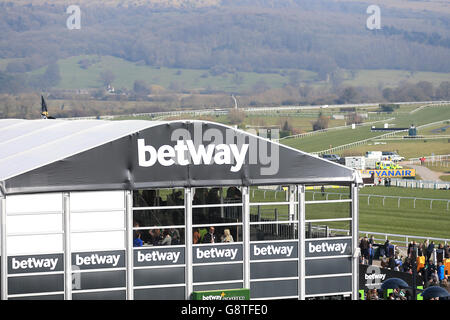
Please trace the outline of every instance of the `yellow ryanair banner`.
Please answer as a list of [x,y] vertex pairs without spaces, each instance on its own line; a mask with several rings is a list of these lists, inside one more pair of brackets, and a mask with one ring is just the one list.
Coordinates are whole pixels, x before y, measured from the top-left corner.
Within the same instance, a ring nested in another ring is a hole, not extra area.
[[381,170],[375,169],[370,169],[368,170],[361,170],[362,175],[369,175],[371,176],[373,172],[374,174],[375,179],[376,178],[380,177],[381,178],[388,178],[409,177],[414,177],[415,175],[415,169],[385,169]]

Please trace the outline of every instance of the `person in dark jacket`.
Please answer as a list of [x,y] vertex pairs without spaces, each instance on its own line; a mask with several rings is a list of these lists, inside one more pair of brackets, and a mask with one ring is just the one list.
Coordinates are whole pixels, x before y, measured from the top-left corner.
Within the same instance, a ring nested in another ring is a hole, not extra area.
[[430,261],[431,256],[434,250],[435,244],[434,246],[434,241],[431,241],[427,249],[426,250],[426,262],[429,263]]
[[220,242],[214,232],[215,232],[215,228],[211,226],[209,229],[209,232],[205,235],[203,239],[203,243],[216,243]]

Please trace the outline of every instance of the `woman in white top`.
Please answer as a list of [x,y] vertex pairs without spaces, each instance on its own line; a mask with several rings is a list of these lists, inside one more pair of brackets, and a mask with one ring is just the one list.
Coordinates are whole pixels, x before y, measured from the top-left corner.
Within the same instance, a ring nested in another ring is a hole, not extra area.
[[225,229],[224,232],[224,234],[222,238],[222,242],[234,242],[232,235],[231,236],[230,231],[229,229]]

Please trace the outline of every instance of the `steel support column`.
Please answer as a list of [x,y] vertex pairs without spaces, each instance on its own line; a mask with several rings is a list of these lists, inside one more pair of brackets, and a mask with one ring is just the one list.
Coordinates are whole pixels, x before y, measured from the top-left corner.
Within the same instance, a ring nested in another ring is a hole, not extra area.
[[70,193],[63,193],[63,209],[64,231],[64,284],[65,282],[64,289],[64,300],[72,300],[72,271],[71,246],[71,242],[70,211]]
[[7,300],[8,295],[8,291],[7,284],[8,286],[7,277],[7,267],[8,263],[7,256],[7,244],[6,239],[7,241],[6,214],[6,200],[3,196],[0,199],[0,211],[1,215],[0,219],[1,229],[1,300]]
[[125,201],[126,233],[126,276],[126,284],[127,300],[134,300],[134,277],[133,270],[134,262],[133,239],[133,204],[133,200],[132,191],[125,191]]
[[351,190],[352,204],[352,208],[351,212],[352,216],[352,253],[353,251],[352,260],[352,300],[359,300],[359,247],[358,241],[359,229],[359,201],[358,197],[359,191],[357,184],[352,184]]
[[251,255],[250,248],[250,200],[249,187],[242,187],[242,193],[243,209],[242,213],[243,231],[243,262],[244,260],[243,270],[244,288],[250,289],[250,253]]
[[192,218],[192,202],[193,192],[192,188],[185,188],[185,243],[185,281],[186,285],[185,290],[185,299],[190,300],[192,295],[193,289],[193,241]]
[[298,238],[299,242],[298,249],[298,274],[299,278],[298,291],[298,300],[305,300],[305,222],[306,218],[305,193],[305,185],[299,185],[297,189],[298,195]]

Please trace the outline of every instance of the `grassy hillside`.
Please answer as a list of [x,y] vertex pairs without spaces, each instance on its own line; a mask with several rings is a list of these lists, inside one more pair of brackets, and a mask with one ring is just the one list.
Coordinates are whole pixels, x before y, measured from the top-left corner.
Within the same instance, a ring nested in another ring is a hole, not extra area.
[[[144,80],[150,85],[155,84],[167,89],[171,87],[182,88],[190,90],[197,89],[210,89],[228,92],[245,92],[258,85],[279,89],[290,82],[289,73],[295,71],[299,76],[298,81],[308,83],[314,87],[331,86],[324,81],[318,80],[317,73],[305,70],[280,69],[272,73],[238,72],[232,72],[215,75],[206,70],[153,67],[142,64],[130,62],[120,58],[109,56],[81,55],[58,60],[61,78],[60,82],[56,88],[63,89],[98,88],[103,86],[99,79],[101,72],[109,70],[116,76],[112,83],[114,87],[132,89],[135,80]],[[450,73],[420,72],[412,73],[408,71],[394,70],[354,70],[354,77],[350,71],[343,72],[343,85],[370,87],[377,87],[381,84],[388,87],[393,87],[405,81],[413,83],[421,81],[428,81],[436,85],[444,81],[450,81]],[[7,64],[15,59],[0,59],[0,70],[4,70]],[[30,73],[32,75],[45,73],[45,66]],[[90,65],[86,68],[82,68],[79,61],[90,61]]]

